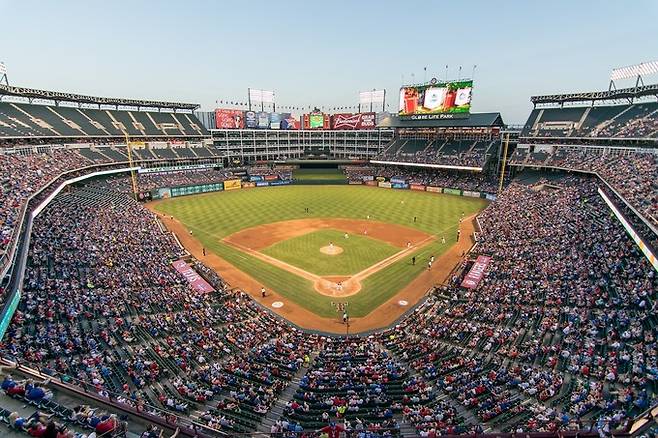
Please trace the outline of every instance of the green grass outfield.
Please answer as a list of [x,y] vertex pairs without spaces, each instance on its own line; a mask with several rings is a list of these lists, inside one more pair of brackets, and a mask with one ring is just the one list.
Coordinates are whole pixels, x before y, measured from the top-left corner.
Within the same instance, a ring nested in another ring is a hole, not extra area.
[[[311,282],[249,255],[221,242],[222,238],[246,228],[272,222],[305,218],[348,218],[365,219],[368,214],[373,220],[404,225],[438,236],[437,240],[413,253],[420,262],[413,266],[406,258],[398,261],[375,273],[363,281],[361,291],[347,299],[352,317],[364,316],[403,288],[425,268],[425,261],[432,255],[438,256],[454,244],[460,216],[462,212],[467,216],[482,210],[488,203],[484,199],[432,193],[361,186],[299,186],[294,185],[210,193],[170,199],[156,205],[158,211],[174,216],[191,229],[204,246],[265,285],[320,316],[331,317],[336,315],[331,305],[332,298],[316,293]],[[440,237],[444,235],[448,243],[440,244]],[[310,213],[305,213],[305,207],[310,208]],[[419,219],[413,223],[414,215]]]
[[315,181],[319,180],[328,181],[334,180],[335,181],[343,181],[347,180],[346,176],[342,171],[338,169],[333,169],[320,168],[316,169],[297,169],[293,170],[293,178],[300,181]]
[[[353,275],[402,250],[396,247],[376,239],[352,234],[345,238],[345,233],[339,230],[327,229],[316,231],[282,241],[261,250],[261,252],[314,274],[322,276],[338,276]],[[343,249],[342,253],[335,255],[329,255],[320,252],[320,248],[329,245],[330,242]]]

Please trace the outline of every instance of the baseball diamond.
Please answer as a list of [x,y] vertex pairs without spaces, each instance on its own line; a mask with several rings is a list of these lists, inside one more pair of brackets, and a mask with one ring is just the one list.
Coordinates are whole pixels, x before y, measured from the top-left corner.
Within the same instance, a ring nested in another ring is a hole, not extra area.
[[[336,317],[330,305],[332,297],[349,295],[350,313],[354,323],[370,314],[420,276],[426,280],[421,287],[428,288],[445,280],[445,274],[455,266],[446,264],[438,270],[439,259],[435,264],[435,275],[427,274],[425,264],[431,256],[438,258],[454,247],[461,215],[471,216],[486,206],[487,200],[422,192],[389,190],[362,186],[340,186],[286,186],[210,194],[152,202],[149,206],[165,218],[173,216],[187,231],[177,233],[182,237],[193,231],[192,237],[215,255],[250,277],[248,282],[240,281],[234,284],[257,296],[263,285],[282,297],[283,302],[291,302],[322,318]],[[334,257],[321,254],[320,248],[332,242],[343,249],[343,253]],[[293,321],[302,326],[317,325],[303,317]],[[164,219],[164,223],[172,228],[172,221]],[[406,310],[400,307],[396,312],[399,316]],[[414,265],[411,261],[413,256],[419,261]],[[235,216],[235,211],[246,212]]]

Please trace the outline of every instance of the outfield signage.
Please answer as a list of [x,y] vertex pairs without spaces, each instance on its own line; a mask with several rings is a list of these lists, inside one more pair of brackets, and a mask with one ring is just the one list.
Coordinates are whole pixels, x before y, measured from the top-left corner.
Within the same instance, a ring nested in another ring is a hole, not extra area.
[[242,184],[242,188],[252,188],[256,187],[256,183],[254,182],[243,182]]
[[462,194],[467,197],[480,197],[480,192],[470,191],[468,191],[464,190]]
[[408,189],[409,187],[409,185],[405,183],[393,183],[392,186],[392,188],[397,189]]
[[224,181],[224,190],[227,191],[233,190],[240,189],[242,181],[240,179],[236,179],[234,180],[228,180]]
[[491,261],[491,257],[482,255],[478,257],[461,284],[461,288],[462,287],[470,289],[475,289],[480,282],[483,277],[486,270]]
[[440,193],[444,190],[441,187],[427,186],[426,189],[427,192]]
[[291,181],[289,180],[277,180],[275,181],[270,181],[269,184],[270,186],[274,186],[287,185],[291,183]]
[[188,195],[204,193],[219,191],[223,190],[223,183],[210,183],[212,184],[207,184],[187,186],[177,187],[171,188],[171,197],[185,196]]
[[264,187],[269,186],[269,182],[263,181],[257,181],[256,183],[256,187]]
[[410,189],[412,190],[421,191],[425,191],[426,187],[424,185],[418,184],[410,184]]
[[408,181],[404,178],[400,177],[392,177],[389,181],[393,184],[404,184]]
[[182,259],[174,262],[173,263],[174,268],[186,279],[193,289],[198,292],[205,293],[213,292],[215,289],[202,277],[183,260]]
[[379,187],[384,188],[391,188],[391,183],[389,182],[380,181],[378,184]]
[[442,193],[456,195],[460,196],[462,195],[462,191],[457,189],[444,188]]
[[212,164],[206,164],[186,165],[170,166],[166,167],[144,168],[139,168],[137,173],[167,173],[174,172],[191,170],[200,169],[211,169],[215,167],[221,167],[221,165],[216,163]]

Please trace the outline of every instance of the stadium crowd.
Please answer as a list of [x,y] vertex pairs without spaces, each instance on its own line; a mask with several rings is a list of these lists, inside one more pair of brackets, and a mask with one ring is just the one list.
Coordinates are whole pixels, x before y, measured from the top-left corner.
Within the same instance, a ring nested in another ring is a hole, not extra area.
[[[246,294],[233,290],[198,259],[189,262],[217,290],[212,293],[196,292],[172,266],[172,261],[185,257],[185,252],[149,211],[128,197],[98,190],[95,201],[75,190],[59,196],[35,221],[22,299],[2,346],[2,353],[34,365],[56,378],[91,389],[97,394],[178,425],[182,418],[194,418],[213,431],[254,432],[287,388],[295,388],[281,415],[275,415],[269,431],[274,435],[306,433],[316,437],[320,430],[345,430],[357,436],[396,436],[405,421],[423,437],[481,431],[483,427],[518,432],[625,428],[629,418],[655,403],[658,373],[656,358],[656,293],[658,282],[655,273],[597,196],[592,178],[567,177],[552,183],[553,188],[512,183],[481,215],[482,237],[475,251],[494,257],[481,286],[471,291],[459,287],[459,276],[391,330],[365,338],[327,338],[298,331],[261,308]],[[460,180],[449,174],[420,171],[408,174],[408,180],[426,184]],[[399,168],[373,169],[345,169],[350,177],[399,175]]]
[[3,155],[0,160],[0,255],[5,252],[10,242],[20,216],[22,208],[29,197],[64,172],[87,165],[91,163],[80,155],[74,152],[63,150],[58,150],[48,154],[16,155]]
[[428,186],[451,188],[455,189],[495,193],[498,189],[497,184],[493,177],[487,174],[475,172],[467,172],[442,169],[413,169],[397,166],[345,166],[344,171],[349,181],[360,182],[365,182],[374,180],[378,177],[382,177],[388,179],[395,178],[404,179],[409,184],[418,184]]
[[632,153],[608,152],[599,148],[571,147],[555,147],[552,152],[528,153],[523,149],[517,149],[511,158],[511,162],[515,164],[530,164],[557,167],[568,169],[596,172],[614,188],[632,205],[647,218],[651,219],[654,224],[658,224],[658,168],[658,156],[653,153]]

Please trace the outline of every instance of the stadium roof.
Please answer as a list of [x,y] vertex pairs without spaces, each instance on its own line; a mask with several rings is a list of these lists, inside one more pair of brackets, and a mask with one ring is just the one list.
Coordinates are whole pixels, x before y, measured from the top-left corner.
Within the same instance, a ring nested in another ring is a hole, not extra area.
[[391,116],[384,119],[377,127],[384,128],[388,127],[395,128],[436,128],[485,127],[505,127],[500,113],[496,112],[490,113],[471,113],[469,118],[449,119],[419,120],[406,120],[396,116]]
[[199,108],[200,104],[195,104],[175,102],[157,101],[118,98],[96,97],[71,93],[41,90],[21,87],[9,86],[0,84],[0,95],[10,95],[20,97],[25,97],[31,99],[48,99],[60,101],[67,101],[98,104],[123,105],[166,108],[176,108],[194,110]]
[[575,93],[535,96],[530,97],[533,105],[544,104],[559,104],[567,102],[585,102],[611,100],[626,99],[630,100],[641,97],[650,96],[658,96],[658,84],[646,85],[615,90]]

